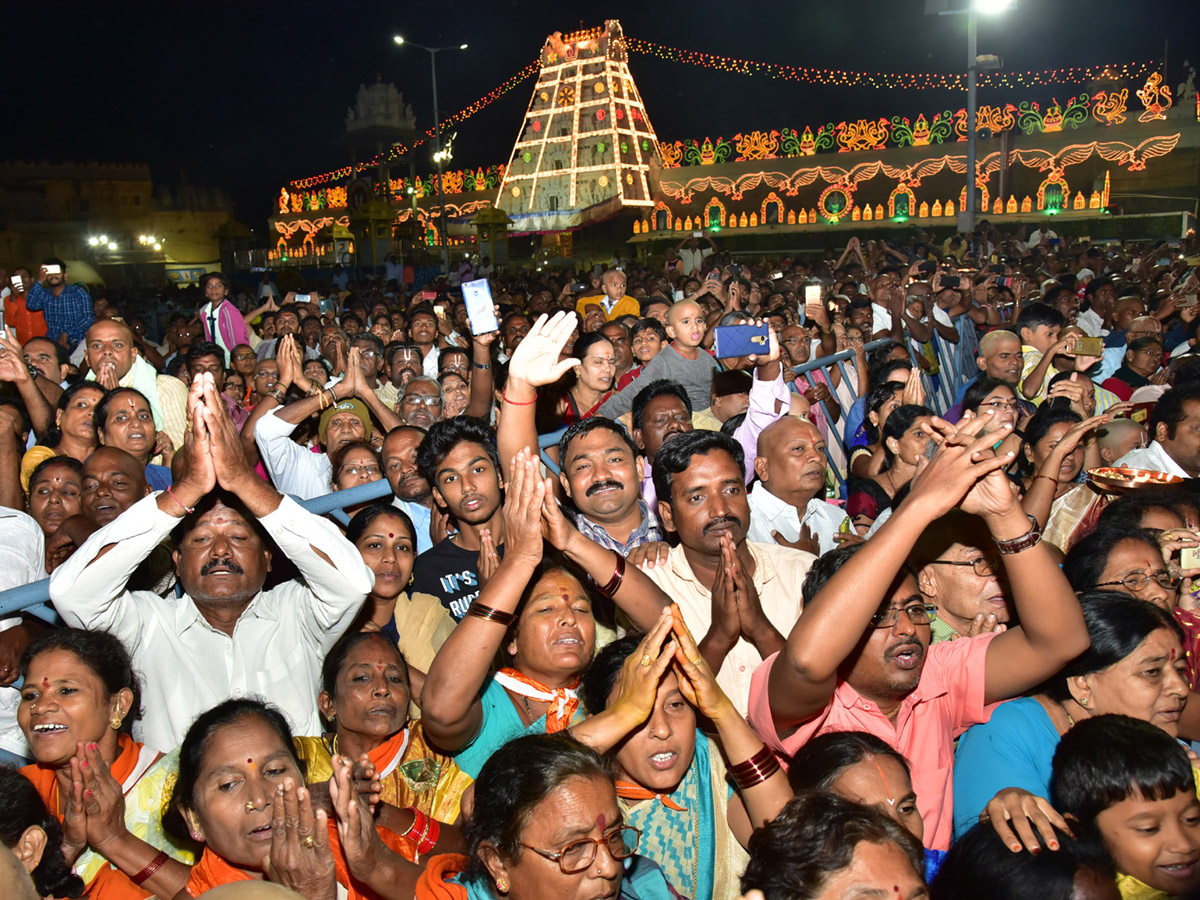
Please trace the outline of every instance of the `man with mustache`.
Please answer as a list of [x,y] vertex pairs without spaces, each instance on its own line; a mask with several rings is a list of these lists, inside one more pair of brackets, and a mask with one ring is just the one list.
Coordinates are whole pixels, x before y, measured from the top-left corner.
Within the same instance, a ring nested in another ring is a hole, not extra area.
[[[184,470],[169,490],[148,495],[92,535],[52,576],[49,595],[59,613],[71,626],[113,633],[132,650],[135,667],[144,678],[143,717],[135,726],[137,739],[163,751],[177,746],[197,714],[232,696],[258,694],[281,708],[298,734],[321,727],[315,700],[324,655],[353,620],[372,584],[372,574],[335,524],[307,512],[257,476],[246,461],[237,431],[209,372],[193,378],[187,405],[189,422],[181,452]],[[128,588],[131,572],[172,532],[177,537],[174,564],[184,594],[165,597]],[[296,566],[302,578],[263,590],[272,561],[271,540]]]
[[699,649],[739,712],[746,713],[752,673],[762,660],[779,650],[801,611],[800,585],[813,561],[813,554],[777,544],[747,541],[751,513],[747,498],[743,450],[737,441],[721,433],[700,430],[675,435],[658,450],[653,474],[661,522],[667,531],[676,532],[680,543],[669,551],[666,561],[647,568],[646,573],[666,595],[679,604],[688,627],[700,638]]
[[[991,454],[997,433],[982,434],[989,414],[958,427],[940,424],[941,447],[911,485],[908,496],[869,542],[835,550],[816,561],[804,583],[804,609],[781,652],[767,659],[753,674],[748,713],[756,731],[775,752],[790,755],[816,735],[834,731],[868,731],[888,743],[909,760],[927,848],[947,850],[951,838],[953,740],[971,725],[988,719],[987,705],[1017,696],[1039,684],[1088,647],[1089,639],[1077,598],[1003,472],[1013,456]],[[927,527],[954,508],[982,517],[1008,578],[1020,627],[931,645],[930,621],[938,609],[924,597],[908,565],[915,542]]]

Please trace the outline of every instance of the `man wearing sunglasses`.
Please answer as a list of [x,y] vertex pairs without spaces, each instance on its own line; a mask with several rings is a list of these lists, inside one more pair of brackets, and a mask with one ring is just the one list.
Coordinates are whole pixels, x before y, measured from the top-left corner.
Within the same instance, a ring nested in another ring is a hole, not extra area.
[[[929,848],[947,850],[951,837],[953,740],[968,727],[988,719],[988,705],[1020,695],[1049,677],[1086,648],[1089,640],[1079,603],[1036,526],[1030,522],[1001,469],[1012,462],[1009,453],[997,458],[991,451],[997,433],[981,434],[987,415],[958,427],[937,425],[942,446],[912,483],[909,495],[869,542],[829,552],[812,565],[803,587],[805,606],[782,651],[765,660],[753,674],[748,718],[775,752],[790,755],[814,736],[831,731],[869,731],[908,758]],[[956,506],[986,522],[989,543],[1002,558],[1022,626],[971,638],[931,644],[931,620],[939,609],[922,595],[907,563],[917,536]]]

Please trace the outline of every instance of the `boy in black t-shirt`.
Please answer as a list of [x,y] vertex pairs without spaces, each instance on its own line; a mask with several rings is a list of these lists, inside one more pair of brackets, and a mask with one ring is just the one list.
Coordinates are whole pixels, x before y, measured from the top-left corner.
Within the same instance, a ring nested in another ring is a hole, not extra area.
[[485,533],[501,555],[504,536],[502,512],[503,486],[494,430],[479,419],[460,416],[433,424],[417,449],[418,466],[431,485],[434,502],[453,516],[460,531],[418,556],[414,566],[412,590],[436,596],[456,620],[461,620],[480,590],[478,574],[479,556]]

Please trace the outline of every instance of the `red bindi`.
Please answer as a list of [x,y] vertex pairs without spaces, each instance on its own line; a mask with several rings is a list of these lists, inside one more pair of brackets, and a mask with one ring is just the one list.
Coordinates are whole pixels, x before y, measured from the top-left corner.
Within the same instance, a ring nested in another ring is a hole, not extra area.
[[44,677],[42,683],[43,690],[48,690],[50,686],[50,682],[49,682],[48,678]]
[[394,534],[392,533],[388,533],[388,537],[391,538],[395,537],[394,536]]
[[1172,648],[1170,650],[1170,660],[1173,662],[1176,658],[1176,649]]
[[602,831],[605,829],[607,820],[605,814],[600,814],[597,819],[597,823],[599,827]]
[[565,592],[563,592],[561,596],[563,601],[569,601],[569,595]]
[[253,760],[252,758],[248,758],[247,761],[248,764],[253,764]]

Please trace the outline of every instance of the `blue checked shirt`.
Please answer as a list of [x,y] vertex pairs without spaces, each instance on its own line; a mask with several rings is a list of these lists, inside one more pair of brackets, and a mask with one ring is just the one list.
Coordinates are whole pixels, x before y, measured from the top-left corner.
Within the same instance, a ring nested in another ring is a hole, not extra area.
[[591,521],[580,513],[576,514],[575,523],[581,533],[607,549],[611,549],[626,557],[632,549],[648,543],[664,540],[663,533],[657,519],[644,500],[638,500],[643,520],[630,535],[628,541],[622,543],[611,536],[604,527]]
[[55,342],[65,332],[72,347],[83,339],[87,330],[94,322],[93,300],[84,286],[67,284],[57,297],[40,282],[34,284],[27,294],[26,305],[30,311],[44,311],[47,327],[47,337]]

